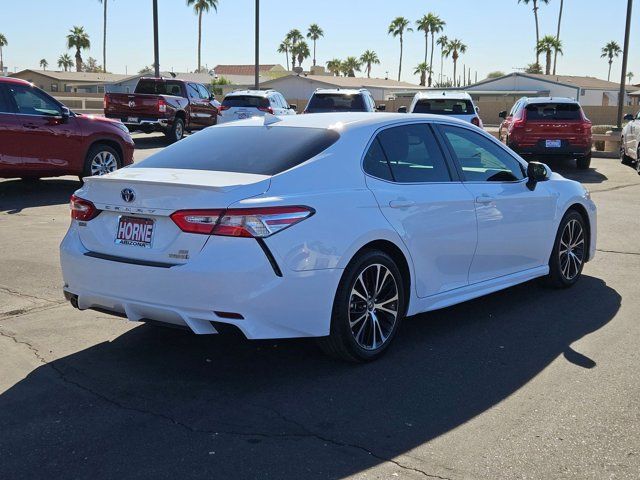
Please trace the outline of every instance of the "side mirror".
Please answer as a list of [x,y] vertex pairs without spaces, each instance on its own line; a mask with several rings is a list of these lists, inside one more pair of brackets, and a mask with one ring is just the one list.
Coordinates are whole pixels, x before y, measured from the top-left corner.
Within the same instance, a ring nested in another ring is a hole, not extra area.
[[297,111],[297,105],[295,104],[291,104],[290,103],[289,108],[295,111]]
[[64,106],[62,106],[60,115],[61,119],[61,123],[65,123],[67,122],[71,115],[71,113],[68,107]]
[[507,111],[500,111],[499,113],[499,117],[503,119],[506,119],[507,117]]
[[540,162],[532,161],[528,163],[527,174],[528,180],[526,184],[529,189],[533,191],[535,188],[537,183],[548,180],[550,176],[551,171],[548,166]]
[[635,118],[633,114],[627,114],[622,118],[626,121],[633,121]]
[[376,107],[376,109],[377,111],[382,112],[386,111],[386,106],[385,104],[381,104]]
[[397,111],[399,112],[397,113],[407,113],[407,108],[406,106],[403,106],[399,107]]

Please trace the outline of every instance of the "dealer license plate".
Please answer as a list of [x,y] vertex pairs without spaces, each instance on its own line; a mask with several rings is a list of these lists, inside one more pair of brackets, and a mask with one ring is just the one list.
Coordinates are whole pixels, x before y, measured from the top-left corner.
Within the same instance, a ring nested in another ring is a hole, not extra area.
[[546,148],[560,148],[561,146],[561,140],[546,140],[545,144]]
[[115,243],[117,244],[134,246],[146,248],[151,248],[153,236],[154,224],[153,219],[122,216],[119,219]]
[[127,122],[132,123],[138,123],[139,119],[139,117],[128,117],[127,120]]

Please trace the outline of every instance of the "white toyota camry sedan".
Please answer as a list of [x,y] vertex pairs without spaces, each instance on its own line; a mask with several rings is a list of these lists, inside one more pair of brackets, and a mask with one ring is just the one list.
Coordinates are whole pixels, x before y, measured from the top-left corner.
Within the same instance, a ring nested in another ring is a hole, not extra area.
[[596,208],[584,187],[555,173],[539,162],[526,163],[502,144],[473,125],[441,116],[402,114],[339,113],[251,119],[206,129],[132,166],[102,177],[90,177],[71,199],[71,226],[60,247],[65,297],[77,308],[109,312],[136,321],[153,321],[186,327],[198,334],[217,333],[224,325],[237,327],[248,339],[315,337],[327,353],[356,362],[377,358],[390,346],[404,317],[448,306],[540,277],[556,287],[569,287],[579,280],[584,263],[594,257],[596,242]]

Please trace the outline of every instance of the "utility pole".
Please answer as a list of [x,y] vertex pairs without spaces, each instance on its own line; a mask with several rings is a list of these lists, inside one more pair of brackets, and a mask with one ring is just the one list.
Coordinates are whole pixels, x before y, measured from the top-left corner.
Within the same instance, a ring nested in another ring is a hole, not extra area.
[[254,87],[257,91],[259,88],[259,0],[255,0],[255,56]]
[[617,127],[619,130],[622,126],[623,109],[626,92],[626,82],[627,66],[629,46],[629,42],[631,23],[633,0],[628,0],[625,33],[621,78],[618,102]]
[[154,75],[156,78],[160,78],[159,61],[159,53],[158,30],[158,11],[157,0],[153,0],[153,17],[154,39]]

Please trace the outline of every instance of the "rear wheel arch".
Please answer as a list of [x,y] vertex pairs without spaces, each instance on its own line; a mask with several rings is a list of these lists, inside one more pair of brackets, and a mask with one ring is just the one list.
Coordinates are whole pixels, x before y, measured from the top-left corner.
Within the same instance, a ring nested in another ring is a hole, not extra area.
[[84,161],[86,161],[86,158],[90,151],[91,152],[94,147],[101,145],[106,145],[116,150],[119,156],[119,163],[118,167],[121,168],[123,167],[124,159],[124,152],[121,145],[117,141],[110,139],[103,138],[99,138],[92,141],[92,142],[86,149],[84,157]]

